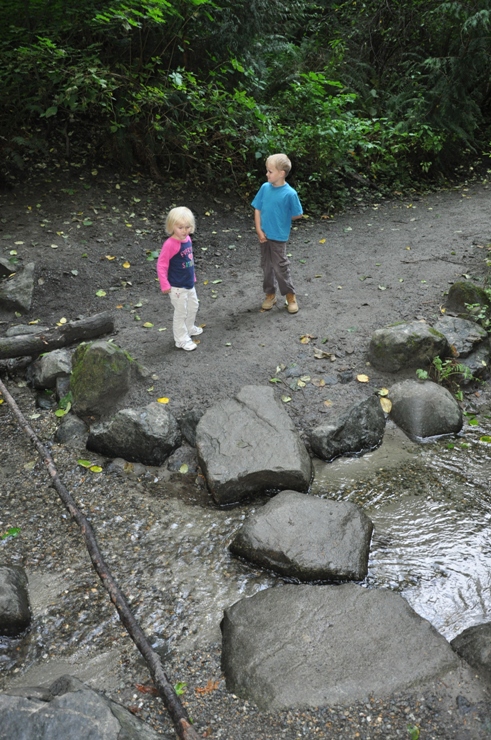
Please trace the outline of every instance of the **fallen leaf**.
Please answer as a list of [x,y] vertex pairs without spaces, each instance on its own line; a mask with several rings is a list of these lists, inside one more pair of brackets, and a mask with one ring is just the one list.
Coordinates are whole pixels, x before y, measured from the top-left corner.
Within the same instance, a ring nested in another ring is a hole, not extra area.
[[130,264],[128,261],[126,261],[122,264],[123,268],[127,269],[130,268],[131,265]]
[[386,388],[382,388],[378,391],[378,395],[382,397],[388,396],[389,394],[389,390]]
[[158,696],[158,691],[155,687],[151,686],[148,686],[140,684],[135,684],[135,688],[141,693],[150,694],[156,696]]
[[63,317],[61,318],[60,319],[58,323],[57,321],[57,325],[63,325],[67,323],[67,319]]
[[363,374],[360,374],[356,376],[357,381],[363,383],[367,383],[369,382],[369,378],[367,375]]
[[110,261],[114,260],[115,258],[115,256],[111,255],[106,255],[106,259]]
[[76,462],[80,465],[85,468],[90,468],[93,464],[92,462],[84,459],[80,459]]
[[299,379],[297,382],[297,386],[300,388],[302,388],[306,386],[306,383],[303,381]]
[[94,473],[98,473],[102,472],[103,468],[97,465],[93,465],[90,468],[89,467],[90,471]]
[[324,387],[326,384],[324,379],[322,378],[313,378],[312,380],[312,384],[316,387]]
[[180,467],[179,471],[181,474],[185,474],[188,473],[189,469],[188,465],[185,463],[183,463]]
[[329,407],[333,405],[333,402],[331,400],[327,399],[322,403],[327,407]]
[[326,242],[326,238],[324,238],[320,240],[319,241],[320,244],[324,244]]
[[291,397],[286,395],[282,395],[281,398],[281,400],[285,403],[287,403],[291,401]]
[[222,282],[222,280],[220,279],[215,279],[217,280],[213,280],[212,283],[214,284],[218,284]]
[[209,679],[205,687],[196,687],[194,692],[198,695],[203,695],[208,694],[218,689],[219,685],[219,681],[213,681]]
[[167,397],[160,397],[162,398],[158,398],[157,401],[158,402],[162,404],[166,404],[169,403],[170,399]]
[[274,378],[270,378],[269,382],[274,383],[281,383],[281,379],[280,379],[276,377],[272,377]]
[[384,291],[387,289],[386,286],[383,286],[379,285],[378,288],[379,290]]
[[154,326],[153,323],[149,322],[145,322],[143,325],[144,328],[152,328]]
[[96,296],[101,297],[102,297],[106,296],[106,292],[103,290],[101,289],[96,292]]
[[321,348],[314,347],[314,357],[317,359],[325,359],[330,357],[330,353],[320,349]]
[[380,399],[380,403],[382,408],[385,413],[389,414],[392,408],[392,403],[389,399],[385,397],[381,397]]
[[480,441],[483,442],[487,443],[491,443],[491,436],[488,435],[484,435],[480,437]]

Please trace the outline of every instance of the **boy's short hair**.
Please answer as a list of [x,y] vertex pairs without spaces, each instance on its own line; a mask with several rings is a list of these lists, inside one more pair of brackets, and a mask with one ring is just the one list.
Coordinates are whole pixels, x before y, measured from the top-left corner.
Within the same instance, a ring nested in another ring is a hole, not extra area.
[[192,227],[190,233],[194,233],[195,229],[195,219],[191,210],[186,207],[175,207],[170,210],[167,216],[165,226],[166,233],[170,235],[173,233],[176,224]]
[[284,171],[286,176],[288,175],[292,167],[290,159],[283,153],[278,153],[270,156],[266,159],[266,164],[274,167],[280,171]]

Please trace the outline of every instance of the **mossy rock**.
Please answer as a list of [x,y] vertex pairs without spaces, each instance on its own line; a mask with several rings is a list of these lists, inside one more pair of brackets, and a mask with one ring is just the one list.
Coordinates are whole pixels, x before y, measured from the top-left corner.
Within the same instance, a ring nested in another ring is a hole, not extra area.
[[73,409],[76,414],[82,416],[93,416],[97,418],[112,412],[129,390],[134,372],[137,368],[137,363],[129,354],[113,343],[103,340],[100,340],[80,345],[73,355],[70,388],[73,398]]
[[491,299],[483,288],[468,281],[460,281],[453,284],[449,291],[446,303],[446,308],[451,312],[468,317],[472,315],[469,311],[466,304],[473,305],[478,304],[489,309],[491,306]]

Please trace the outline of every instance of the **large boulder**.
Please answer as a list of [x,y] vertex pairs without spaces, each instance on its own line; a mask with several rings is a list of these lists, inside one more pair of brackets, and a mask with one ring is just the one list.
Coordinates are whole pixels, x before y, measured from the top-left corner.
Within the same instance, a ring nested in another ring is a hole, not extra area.
[[73,397],[73,411],[80,416],[91,416],[98,418],[113,411],[129,390],[134,373],[136,363],[129,354],[113,343],[105,340],[98,340],[79,346],[72,357],[72,372],[70,386]]
[[456,400],[448,390],[431,381],[406,380],[391,386],[389,397],[392,403],[392,408],[390,414],[391,419],[411,438],[426,438],[457,433],[461,430],[463,422],[462,412]]
[[258,511],[248,517],[230,545],[231,552],[256,564],[285,576],[303,581],[351,580],[361,580],[367,575],[370,540],[373,529],[373,523],[360,508],[349,502],[341,502],[324,499],[292,491],[282,491]]
[[24,570],[21,566],[11,565],[0,565],[0,636],[13,637],[19,635],[29,626],[31,619],[31,615],[28,594],[28,583],[27,576]]
[[0,280],[0,309],[7,311],[15,311],[24,313],[30,310],[31,306],[34,289],[34,277],[35,263],[28,263],[24,268],[19,271],[12,277]]
[[457,654],[476,670],[487,681],[491,684],[491,624],[490,622],[472,626],[466,629],[451,641],[451,646]]
[[124,707],[106,698],[101,694],[91,689],[75,678],[65,675],[56,680],[49,688],[39,687],[21,688],[0,694],[0,737],[5,738],[23,740],[111,740],[156,740],[160,738],[171,740],[171,736],[158,734]]
[[285,585],[261,591],[252,597],[243,599],[225,610],[223,622],[222,667],[225,673],[227,689],[242,698],[254,701],[261,710],[269,710],[349,704],[401,691],[456,669],[461,663],[447,641],[425,620],[419,616],[400,595],[384,589],[369,589],[353,584],[344,584],[339,586]]
[[423,322],[415,321],[415,322],[395,324],[376,330],[371,337],[368,356],[372,365],[378,369],[388,372],[397,372],[402,369],[416,367],[425,367],[437,356],[443,356],[447,354],[449,349],[447,339],[440,332]]
[[369,451],[378,447],[382,442],[386,424],[385,415],[381,406],[379,397],[375,395],[362,402],[354,405],[338,417],[329,420],[313,429],[310,435],[310,443],[313,451],[317,457],[329,461],[339,456],[349,454],[354,455]]
[[157,402],[152,402],[142,409],[122,409],[111,418],[103,422],[93,425],[90,430],[86,445],[88,449],[108,457],[116,458],[120,457],[130,462],[138,462],[145,465],[160,466],[181,443],[181,434],[177,420],[165,407]]
[[199,461],[212,495],[219,504],[235,503],[250,495],[273,489],[305,491],[309,487],[312,475],[312,464],[304,444],[285,410],[275,398],[272,388],[260,386],[246,386],[237,394],[236,398],[224,400],[205,412],[196,427],[196,443]]

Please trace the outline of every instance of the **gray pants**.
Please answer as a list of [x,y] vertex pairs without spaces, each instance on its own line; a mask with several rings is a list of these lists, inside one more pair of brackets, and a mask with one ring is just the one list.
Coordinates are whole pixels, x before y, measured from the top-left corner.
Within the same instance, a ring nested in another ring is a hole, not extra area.
[[281,242],[272,240],[268,240],[261,244],[261,265],[263,272],[263,289],[266,295],[275,294],[278,286],[282,296],[288,293],[295,293],[290,273],[290,262],[286,254],[286,242]]

